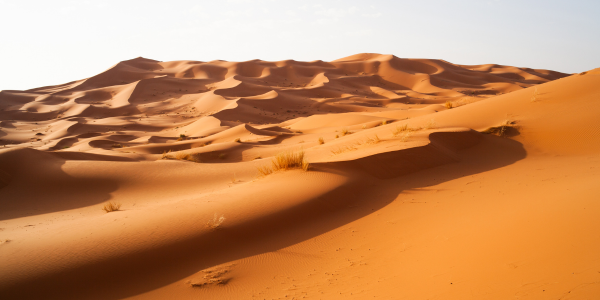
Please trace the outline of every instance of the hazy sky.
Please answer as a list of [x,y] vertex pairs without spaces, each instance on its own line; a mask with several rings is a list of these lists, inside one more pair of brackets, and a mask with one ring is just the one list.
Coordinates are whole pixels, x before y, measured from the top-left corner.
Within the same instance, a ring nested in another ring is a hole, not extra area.
[[0,0],[0,89],[26,89],[63,83],[92,76],[103,71],[118,62],[140,56],[163,61],[176,60],[191,60],[208,61],[216,59],[242,61],[253,59],[272,60],[292,59],[307,61],[318,59],[328,61],[363,52],[391,54],[404,58],[437,58],[460,64],[475,64],[494,63],[523,67],[540,68],[572,73],[600,67],[600,0],[540,1],[515,0],[393,1],[374,0],[364,1],[335,1],[220,0],[202,1],[172,0],[118,1]]

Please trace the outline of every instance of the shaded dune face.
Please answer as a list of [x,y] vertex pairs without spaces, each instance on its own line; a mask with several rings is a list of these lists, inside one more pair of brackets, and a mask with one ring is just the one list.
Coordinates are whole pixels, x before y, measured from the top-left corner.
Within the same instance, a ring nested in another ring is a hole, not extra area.
[[[568,228],[594,228],[600,207],[591,200],[600,193],[592,184],[600,173],[594,166],[600,162],[598,70],[573,75],[493,64],[469,66],[431,59],[405,59],[390,55],[366,53],[331,61],[162,62],[141,58],[121,62],[94,77],[55,86],[19,91],[0,91],[0,296],[7,299],[240,299],[304,298],[311,299],[385,298],[504,299],[518,295],[524,299],[558,298],[570,291],[587,297],[596,293],[594,252],[578,249],[600,249],[591,232]],[[584,247],[560,248],[552,243],[545,228],[550,228],[559,240]],[[507,284],[490,290],[489,278]],[[561,197],[568,197],[574,213],[565,207]],[[115,211],[102,209],[110,200]],[[522,284],[541,279],[540,285]],[[570,257],[567,264],[556,258]]]

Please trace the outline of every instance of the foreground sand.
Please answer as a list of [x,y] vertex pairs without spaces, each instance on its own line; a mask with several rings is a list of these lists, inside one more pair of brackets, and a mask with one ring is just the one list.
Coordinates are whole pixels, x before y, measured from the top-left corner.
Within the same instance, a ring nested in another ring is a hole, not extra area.
[[[2,299],[568,299],[600,298],[600,105],[600,70],[573,75],[496,65],[462,66],[438,60],[410,60],[385,55],[361,54],[330,62],[193,62],[159,62],[140,58],[118,64],[98,76],[62,85],[28,91],[0,91],[0,209],[0,293]],[[285,151],[304,151],[310,170],[293,169],[261,176],[256,167],[270,166],[274,156]],[[120,203],[122,209],[108,214],[101,209],[108,200]]]

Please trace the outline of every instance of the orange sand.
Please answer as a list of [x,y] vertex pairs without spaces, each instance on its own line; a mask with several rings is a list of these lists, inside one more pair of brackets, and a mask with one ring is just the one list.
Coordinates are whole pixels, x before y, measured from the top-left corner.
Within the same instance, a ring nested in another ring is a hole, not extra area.
[[[331,62],[263,61],[232,62],[158,61],[141,58],[121,62],[97,76],[57,86],[0,93],[0,295],[1,299],[600,299],[600,83],[600,69],[572,75],[549,71],[496,65],[460,66],[442,60],[404,59],[389,55],[359,54]],[[293,169],[260,176],[257,167],[269,167],[274,156],[286,151],[304,152],[310,170]],[[108,213],[101,209],[108,200],[122,204],[120,210]],[[502,136],[483,133],[492,126],[503,132]]]

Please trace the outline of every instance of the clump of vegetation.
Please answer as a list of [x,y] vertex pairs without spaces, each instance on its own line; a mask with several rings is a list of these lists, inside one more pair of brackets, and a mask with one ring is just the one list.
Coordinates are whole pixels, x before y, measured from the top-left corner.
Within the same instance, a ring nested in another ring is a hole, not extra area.
[[450,109],[454,107],[453,102],[450,101],[446,101],[444,105],[446,108]]
[[191,154],[183,152],[181,152],[174,154],[173,154],[170,149],[168,152],[163,152],[161,159],[167,159],[184,160],[193,162],[200,163],[201,161],[197,154]]
[[241,143],[241,139],[240,138],[236,138],[234,141],[234,142],[239,143]]
[[113,148],[123,148],[123,145],[116,143],[111,146]]
[[212,219],[207,222],[207,226],[211,228],[216,229],[224,222],[226,218],[222,214],[219,218],[217,214],[218,213],[215,213],[213,219]]
[[407,142],[410,137],[413,134],[410,132],[406,132],[400,139],[401,142]]
[[388,124],[388,120],[383,120],[380,125],[383,125],[381,126],[386,125]]
[[365,144],[376,144],[380,142],[380,140],[377,134],[373,137],[368,137],[366,141],[365,140]]
[[343,136],[351,134],[353,132],[350,132],[347,128],[343,128],[341,131],[341,135]]
[[336,135],[335,137],[336,139],[339,138],[339,135]]
[[392,131],[392,133],[395,137],[407,132],[411,132],[420,130],[423,128],[413,128],[408,126],[408,124],[403,124],[405,125],[397,126],[396,126],[395,130]]
[[102,209],[107,213],[120,210],[121,204],[117,202],[109,201],[104,205]]
[[177,140],[177,141],[181,141],[186,140],[187,136],[184,134],[180,134],[178,139]]
[[319,137],[318,141],[319,145],[321,145],[325,143],[323,137]]
[[310,165],[304,158],[305,154],[303,150],[297,152],[290,151],[282,152],[275,156],[271,162],[271,167],[265,166],[257,167],[258,172],[263,176],[265,176],[277,171],[282,171],[294,169],[301,169],[305,171],[308,171]]
[[515,128],[516,126],[514,121],[506,120],[499,125],[497,126],[490,127],[482,131],[482,133],[491,134],[502,137],[506,135],[507,131],[512,128]]

